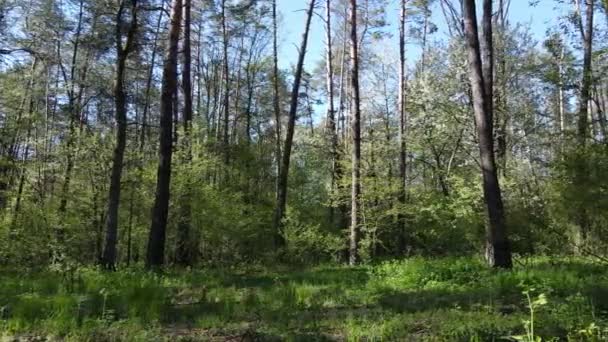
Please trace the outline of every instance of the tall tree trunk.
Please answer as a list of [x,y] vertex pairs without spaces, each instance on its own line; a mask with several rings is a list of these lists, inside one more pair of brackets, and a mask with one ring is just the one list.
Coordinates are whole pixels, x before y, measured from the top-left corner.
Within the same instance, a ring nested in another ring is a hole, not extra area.
[[[76,101],[75,90],[75,75],[78,58],[80,39],[82,29],[84,10],[84,0],[81,0],[79,8],[78,22],[75,35],[72,56],[70,79],[70,85],[68,91],[68,102],[69,128],[66,146],[67,151],[65,172],[64,179],[62,186],[59,212],[61,217],[67,209],[67,205],[72,174],[72,170],[74,166],[74,148],[76,144],[76,128],[77,122],[80,119],[78,111],[75,105]],[[67,78],[64,71],[64,81],[67,81]],[[58,58],[61,58],[60,51],[58,51]]]
[[[182,84],[184,96],[183,121],[184,129],[184,136],[182,144],[185,149],[185,164],[190,166],[192,159],[191,125],[193,116],[193,103],[191,73],[191,0],[184,0],[184,22],[183,51]],[[190,187],[186,186],[183,191],[185,192],[181,201],[181,211],[178,224],[178,236],[176,260],[178,264],[185,266],[190,265],[192,261],[191,257],[192,253],[190,240],[191,210],[191,200]]]
[[492,16],[493,0],[483,0],[482,31],[482,42],[480,46],[482,58],[482,77],[484,84],[484,89],[486,110],[486,115],[492,124],[493,129],[494,105],[494,56],[493,29]]
[[[583,42],[583,76],[579,102],[578,129],[577,135],[579,147],[584,150],[586,148],[586,144],[589,134],[589,118],[592,114],[589,105],[591,96],[592,80],[593,26],[594,4],[594,0],[577,0],[577,6],[579,29]],[[586,206],[582,205],[577,209],[576,219],[582,241],[586,240],[589,228],[589,219]],[[584,186],[587,175],[587,168],[585,160],[580,160],[577,164],[575,172],[575,183],[580,186]],[[583,20],[580,5],[580,1],[585,1],[586,17],[585,25],[583,27]]]
[[[400,178],[399,187],[400,191],[399,196],[399,201],[401,205],[405,205],[407,196],[407,124],[406,99],[406,56],[405,43],[406,21],[406,6],[407,0],[401,0],[401,4],[399,24],[399,113],[400,117],[399,122],[399,164]],[[405,252],[406,247],[406,224],[404,215],[400,215],[398,219],[401,230],[399,238],[399,248],[401,253]]]
[[[337,174],[342,172],[336,169],[340,168],[339,162],[338,141],[338,136],[336,120],[336,114],[334,100],[334,80],[333,57],[332,25],[331,10],[331,0],[326,0],[325,8],[326,10],[326,66],[327,70],[326,79],[326,84],[328,97],[327,116],[327,128],[330,141],[331,165],[331,186],[330,190],[332,194],[335,192],[337,180]],[[330,207],[329,218],[330,224],[334,224],[334,207],[333,203]]]
[[494,113],[496,127],[496,156],[499,171],[505,178],[507,174],[508,152],[508,146],[509,136],[508,129],[510,120],[507,105],[507,54],[506,45],[507,17],[507,10],[511,3],[505,4],[505,0],[498,0],[498,11],[495,22],[499,30],[497,36],[499,39],[496,50],[496,83],[495,106]]
[[347,41],[346,36],[348,33],[348,22],[347,18],[348,12],[348,8],[345,8],[344,17],[342,51],[340,61],[339,89],[338,92],[339,96],[338,103],[339,105],[337,118],[339,122],[339,127],[340,135],[344,141],[345,137],[345,133],[346,129],[345,124],[345,109],[346,98],[345,83],[346,62],[347,64],[346,57]]
[[[508,268],[512,267],[511,253],[507,234],[501,192],[496,167],[494,154],[492,108],[491,92],[487,93],[485,88],[492,87],[492,68],[487,66],[483,67],[487,74],[483,74],[477,23],[475,0],[464,0],[463,11],[469,66],[469,70],[475,116],[478,134],[483,181],[483,191],[489,219],[489,224],[486,230],[486,256],[489,264],[493,267]],[[484,0],[483,26],[485,35],[491,35],[491,0]],[[486,59],[486,64],[491,64],[492,55],[491,51],[492,47],[491,37],[485,36],[484,55]]]
[[[347,88],[347,67],[348,63],[347,56],[347,48],[349,27],[348,22],[348,6],[344,6],[342,32],[342,42],[340,60],[340,66],[338,92],[338,100],[337,98],[338,108],[336,118],[336,138],[338,142],[337,147],[337,157],[335,173],[336,181],[336,185],[339,194],[346,193],[348,186],[342,182],[345,175],[345,171],[341,163],[342,158],[345,156],[345,148],[347,144],[346,137],[347,128],[346,125],[346,118]],[[342,231],[347,229],[349,224],[349,210],[347,201],[339,200],[336,227]],[[341,255],[342,260],[348,260],[348,243],[346,243]]]
[[279,248],[285,245],[282,222],[285,216],[286,205],[287,201],[288,179],[291,153],[295,128],[299,98],[299,93],[307,47],[315,0],[310,0],[307,15],[306,23],[299,52],[298,60],[295,73],[293,86],[291,94],[290,107],[288,115],[288,123],[279,176],[277,188],[277,201],[273,220],[275,248]]
[[230,72],[229,67],[228,44],[228,36],[226,18],[226,0],[222,0],[221,5],[221,17],[222,35],[223,51],[224,83],[224,96],[223,100],[224,112],[222,137],[224,161],[226,169],[229,162],[230,155],[229,152],[229,126],[230,104]]
[[237,49],[238,51],[238,57],[236,63],[236,79],[234,99],[234,117],[232,123],[232,127],[230,135],[230,141],[234,144],[238,144],[239,140],[238,129],[238,123],[240,119],[240,105],[241,107],[240,101],[242,85],[241,74],[242,76],[242,70],[243,58],[245,51],[245,37],[241,36],[240,44]]
[[[258,36],[257,30],[256,32],[251,40],[251,44],[249,48],[249,53],[248,58],[245,69],[246,71],[246,79],[245,81],[247,89],[247,96],[245,109],[244,113],[246,122],[245,126],[245,130],[246,144],[249,145],[251,144],[251,113],[253,105],[254,94],[255,88],[255,82],[257,75],[258,69],[257,65],[253,65],[254,50],[257,36]],[[276,185],[276,178],[275,180],[275,187]]]
[[202,35],[203,27],[203,18],[204,17],[200,16],[198,24],[197,38],[196,41],[196,79],[196,114],[198,118],[201,118],[202,104],[202,62],[202,55],[203,33]]
[[561,49],[559,58],[558,63],[558,86],[559,88],[558,93],[558,97],[559,109],[558,107],[559,115],[559,134],[562,139],[565,129],[565,94],[564,87],[564,67],[565,47],[563,41],[561,44]]
[[12,226],[14,227],[17,222],[21,204],[22,196],[24,189],[27,170],[27,164],[30,153],[30,143],[32,130],[34,129],[34,115],[35,93],[34,95],[35,87],[35,73],[38,60],[39,59],[35,58],[34,59],[31,71],[29,89],[29,101],[26,120],[25,121],[27,127],[27,131],[24,143],[25,145],[25,151],[23,152],[22,163],[20,171],[18,187],[15,203],[13,221]]
[[161,267],[164,262],[165,239],[169,205],[170,191],[172,149],[173,102],[174,96],[177,91],[177,68],[178,46],[181,26],[182,8],[182,0],[173,0],[168,43],[163,69],[163,75],[161,91],[160,134],[159,160],[154,208],[152,212],[152,220],[147,249],[146,265],[147,269]]
[[359,256],[358,251],[360,224],[359,219],[361,187],[360,180],[361,148],[361,125],[359,75],[358,40],[357,37],[357,0],[350,0],[350,13],[351,29],[350,33],[351,53],[351,70],[352,104],[352,116],[351,120],[352,128],[352,181],[351,204],[351,222],[350,233],[349,256],[349,264],[354,265],[359,262]]
[[133,219],[134,199],[134,195],[136,188],[136,184],[133,180],[131,186],[129,206],[129,214],[127,226],[127,238],[126,261],[126,266],[129,267],[132,259],[132,242],[133,236],[132,232],[133,226]]
[[277,7],[276,0],[272,0],[273,39],[273,84],[274,96],[273,101],[275,121],[275,136],[276,172],[275,187],[277,199],[275,200],[279,201],[278,196],[280,192],[280,180],[282,156],[281,147],[282,138],[281,127],[281,101],[280,97],[279,80],[278,51],[278,34],[277,11]]
[[425,1],[423,4],[423,9],[422,9],[424,13],[422,33],[421,62],[421,72],[424,73],[426,69],[427,59],[427,45],[429,26],[430,16],[431,12],[429,8],[429,1]]
[[[0,145],[0,215],[6,204],[8,192],[12,185],[12,181],[16,167],[16,163],[19,153],[20,128],[23,126],[23,118],[25,113],[28,130],[28,136],[31,125],[33,105],[33,95],[35,84],[35,73],[38,63],[38,58],[34,58],[31,66],[29,78],[26,87],[16,119],[17,127],[14,132],[9,132],[12,136],[7,144]],[[25,110],[26,103],[30,103],[27,111]],[[0,134],[4,134],[8,135],[9,133],[0,131]]]
[[602,89],[603,85],[600,84],[599,86],[597,85],[594,86],[594,101],[596,105],[597,111],[598,122],[600,129],[603,141],[606,142],[608,138],[608,126],[606,120],[606,104],[604,99],[602,95]]
[[593,26],[594,4],[594,0],[578,0],[586,2],[586,18],[585,27],[583,28],[580,8],[578,10],[581,36],[583,40],[584,55],[583,66],[583,77],[579,105],[578,132],[579,146],[585,147],[588,134],[589,126],[588,116],[590,116],[589,105],[589,101],[591,97],[592,78]]
[[145,101],[142,116],[142,129],[140,133],[140,151],[144,151],[146,139],[150,135],[150,131],[148,121],[148,115],[150,104],[150,94],[152,86],[157,50],[158,42],[160,34],[162,19],[164,12],[164,7],[165,1],[163,0],[162,3],[162,8],[159,12],[158,18],[157,20],[152,49],[152,52],[149,69],[146,82],[145,97]]
[[119,209],[121,189],[121,180],[126,143],[127,119],[127,95],[124,88],[125,72],[127,59],[132,49],[134,39],[137,28],[137,6],[138,0],[131,0],[131,20],[125,44],[123,47],[123,14],[126,8],[125,0],[122,0],[116,18],[115,34],[116,54],[116,71],[114,89],[114,100],[117,129],[116,134],[116,146],[114,152],[108,200],[105,246],[103,253],[102,261],[104,268],[111,270],[115,269],[117,251],[118,225]]

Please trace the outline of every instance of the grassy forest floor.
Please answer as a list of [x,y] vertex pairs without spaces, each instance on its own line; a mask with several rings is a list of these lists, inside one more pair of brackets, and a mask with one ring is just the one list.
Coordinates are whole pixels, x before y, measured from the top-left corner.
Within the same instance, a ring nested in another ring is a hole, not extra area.
[[[3,270],[0,274],[0,329],[4,340],[149,341],[177,340],[188,341],[360,341],[455,341],[530,340],[532,334],[545,340],[602,341],[608,340],[608,271],[605,266],[588,260],[538,258],[521,260],[512,271],[489,270],[478,260],[467,258],[433,260],[415,258],[407,260],[353,268],[330,266],[301,269],[271,269],[260,267],[243,269],[172,271],[159,275],[132,269],[108,274],[88,267],[73,273],[29,273]],[[530,324],[531,305],[535,313]]]

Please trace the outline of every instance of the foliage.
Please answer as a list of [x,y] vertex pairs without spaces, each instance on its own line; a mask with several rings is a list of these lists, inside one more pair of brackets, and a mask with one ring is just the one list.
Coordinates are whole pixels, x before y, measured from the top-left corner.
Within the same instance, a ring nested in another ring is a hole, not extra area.
[[[594,251],[600,251],[606,243],[605,236],[608,219],[608,181],[605,176],[608,172],[608,150],[605,146],[593,145],[584,150],[576,149],[570,149],[565,151],[561,159],[555,166],[555,178],[551,185],[551,190],[549,194],[551,201],[551,206],[555,219],[555,225],[569,237],[574,249],[583,244]],[[589,225],[586,240],[582,241],[582,237],[577,229],[578,220],[580,213],[580,208],[585,208],[586,215],[589,219]],[[582,180],[579,175],[582,169],[584,173]]]
[[287,244],[285,254],[290,264],[295,264],[306,265],[324,263],[331,261],[339,261],[340,252],[345,248],[343,236],[325,232],[318,226],[312,226],[301,223],[292,218],[287,217],[285,224],[284,233]]

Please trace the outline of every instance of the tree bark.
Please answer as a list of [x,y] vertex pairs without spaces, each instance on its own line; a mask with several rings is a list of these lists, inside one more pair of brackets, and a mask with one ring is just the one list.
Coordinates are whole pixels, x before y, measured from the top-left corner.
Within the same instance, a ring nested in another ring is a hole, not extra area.
[[275,136],[276,172],[277,176],[275,180],[276,200],[279,201],[278,196],[280,192],[279,185],[280,181],[282,156],[281,145],[282,138],[281,127],[281,110],[280,102],[281,104],[279,85],[278,47],[278,38],[277,7],[276,0],[272,0],[273,39],[273,84],[274,96],[273,101],[275,121]]
[[[579,148],[585,150],[589,132],[589,119],[592,115],[589,105],[591,96],[592,80],[593,26],[594,4],[594,0],[585,0],[586,18],[585,24],[583,27],[583,20],[579,0],[576,1],[577,6],[579,29],[583,42],[583,75],[579,103],[578,128],[577,136]],[[587,209],[584,205],[581,205],[576,214],[576,219],[582,242],[586,240],[590,225]],[[585,180],[587,176],[587,168],[585,160],[580,160],[576,167],[575,174],[575,183],[581,187],[585,186]]]
[[[326,65],[327,70],[326,79],[326,84],[328,97],[327,116],[327,128],[330,140],[331,168],[331,186],[330,190],[333,195],[335,191],[338,178],[337,175],[341,173],[339,163],[338,136],[334,98],[335,98],[334,85],[333,51],[332,29],[331,4],[331,0],[326,0],[325,8],[326,10],[326,60],[327,58]],[[330,205],[329,218],[330,224],[334,225],[334,204]]]
[[171,166],[172,151],[173,99],[177,89],[177,66],[178,46],[181,26],[182,8],[182,0],[173,0],[169,33],[168,46],[163,68],[163,76],[161,90],[160,135],[159,160],[154,208],[152,212],[152,220],[147,249],[146,268],[151,269],[161,267],[164,263],[164,258],[166,231],[170,194]]
[[226,0],[222,0],[221,5],[221,19],[222,33],[223,51],[224,83],[224,93],[223,104],[224,108],[223,129],[223,134],[222,143],[225,167],[227,167],[230,158],[229,151],[229,126],[230,104],[230,72],[229,67],[228,44],[228,36],[226,18]]
[[603,96],[602,95],[603,89],[602,91],[603,85],[594,85],[594,103],[596,104],[598,121],[603,141],[606,142],[608,138],[608,125],[606,121],[606,104]]
[[[184,129],[184,138],[181,140],[185,150],[185,164],[190,165],[192,161],[192,156],[191,127],[193,116],[193,103],[191,73],[191,0],[184,0],[184,22],[183,51],[182,84],[184,96],[183,121]],[[184,194],[180,204],[181,206],[181,211],[178,224],[178,236],[176,262],[184,267],[192,264],[192,254],[190,241],[191,211],[191,200],[190,187],[186,186],[183,190]]]
[[162,19],[164,12],[164,6],[165,2],[162,0],[162,7],[160,11],[158,16],[152,49],[152,53],[150,63],[149,70],[146,82],[145,101],[142,116],[142,128],[140,134],[140,151],[144,151],[146,140],[150,135],[150,131],[148,123],[148,115],[150,104],[150,94],[152,86],[153,77],[156,59],[156,55],[158,43],[161,27]]
[[559,89],[558,92],[558,96],[559,110],[558,108],[559,116],[559,134],[562,139],[565,129],[565,108],[564,75],[564,66],[563,68],[565,53],[565,47],[563,41],[561,44],[561,49],[559,58],[558,63],[558,85]]
[[[60,217],[66,212],[70,185],[71,182],[72,170],[74,166],[74,147],[76,143],[76,128],[77,122],[80,118],[78,112],[75,107],[76,100],[75,91],[75,75],[77,62],[83,21],[84,9],[84,1],[80,0],[78,22],[75,34],[72,58],[72,62],[70,76],[70,85],[68,91],[68,102],[69,128],[66,146],[67,151],[66,162],[66,168],[64,177],[64,181],[62,185],[61,197],[59,207]],[[62,71],[64,74],[64,81],[68,80],[62,65]],[[58,52],[58,58],[61,58],[59,50]]]
[[495,104],[493,112],[495,112],[494,121],[497,126],[495,131],[497,166],[500,173],[505,177],[507,176],[507,164],[509,159],[508,150],[509,136],[510,114],[507,107],[507,94],[508,90],[507,67],[506,35],[508,25],[506,17],[509,4],[505,4],[504,0],[498,1],[498,9],[495,21],[499,31],[497,35],[499,38],[495,53],[496,57],[495,67],[496,73],[495,81],[496,85],[495,95],[493,96]]
[[120,4],[116,18],[115,36],[116,52],[116,71],[114,89],[114,99],[117,128],[116,135],[116,146],[114,152],[108,200],[105,246],[103,252],[102,263],[104,267],[109,270],[115,270],[117,247],[119,210],[121,190],[121,179],[123,167],[124,155],[126,147],[127,115],[127,96],[124,87],[126,64],[129,55],[132,50],[134,40],[137,28],[137,8],[138,0],[131,0],[131,20],[125,44],[123,47],[123,35],[122,31],[123,21],[123,14],[125,11],[125,1],[123,0]]
[[275,249],[285,246],[285,241],[283,235],[283,221],[285,214],[287,200],[288,182],[290,159],[297,116],[299,93],[304,65],[309,34],[312,18],[315,2],[315,0],[310,0],[308,8],[305,29],[303,34],[295,73],[293,86],[291,94],[290,106],[286,136],[283,151],[279,177],[277,187],[277,201],[273,220]]
[[[35,107],[34,109],[35,100],[34,96],[35,86],[35,73],[38,62],[38,58],[34,57],[31,72],[29,84],[28,86],[29,90],[29,101],[26,120],[27,131],[24,143],[25,145],[25,150],[23,154],[22,163],[19,174],[19,180],[17,193],[15,203],[12,227],[15,227],[18,217],[20,211],[22,196],[25,184],[25,180],[27,172],[27,168],[26,167],[30,153],[30,143],[32,131],[34,128],[34,115]],[[0,211],[2,208],[0,205]]]
[[[487,87],[493,86],[491,70],[487,65],[483,68],[489,73],[484,75],[482,71],[482,64],[478,33],[475,0],[464,0],[463,7],[463,13],[465,25],[465,33],[469,64],[469,71],[479,143],[481,164],[483,180],[483,190],[489,221],[486,230],[486,258],[491,267],[506,268],[512,267],[511,252],[507,235],[501,191],[498,179],[494,154],[493,130],[491,97],[486,92]],[[486,26],[491,24],[491,0],[484,0],[484,12],[483,16],[484,34],[489,34],[492,30]],[[486,51],[492,49],[491,38],[484,37]],[[484,51],[485,56],[491,58],[491,52]],[[489,58],[486,62],[491,65]]]
[[352,180],[351,203],[351,222],[350,233],[349,256],[349,263],[351,266],[359,263],[359,255],[358,251],[360,224],[359,219],[361,187],[360,180],[361,148],[361,125],[359,75],[359,67],[357,29],[357,0],[350,0],[350,13],[351,29],[350,33],[351,53],[351,70],[352,104],[352,117],[351,121],[352,127]]
[[[399,21],[399,149],[399,173],[400,171],[399,187],[400,191],[399,196],[399,201],[401,205],[405,205],[407,196],[407,123],[406,100],[406,55],[405,44],[406,22],[406,6],[407,0],[401,0],[400,16]],[[401,253],[404,253],[406,248],[406,224],[404,215],[398,215],[399,223],[401,231],[399,238],[399,248]]]
[[[27,125],[23,125],[24,115],[27,122],[32,120],[33,100],[33,94],[35,86],[35,73],[38,63],[38,58],[34,58],[32,62],[29,77],[21,103],[19,107],[16,119],[17,127],[12,131],[3,129],[0,133],[10,137],[8,142],[0,144],[0,215],[7,203],[8,192],[12,186],[14,174],[17,169],[16,165],[19,153],[20,137],[19,139],[21,126],[28,126],[28,136],[30,133],[29,129],[32,125],[28,122]],[[24,108],[29,101],[29,106],[28,111]],[[17,199],[19,203],[19,195]]]
[[[585,147],[588,135],[589,125],[588,117],[590,116],[589,105],[589,101],[591,97],[592,77],[593,27],[594,4],[594,0],[584,0],[586,3],[586,20],[585,27],[583,30],[582,23],[580,28],[583,41],[584,57],[583,62],[583,78],[580,96],[578,126],[578,134],[579,144],[581,147]],[[579,17],[581,14],[579,8]],[[582,17],[578,19],[582,21]]]

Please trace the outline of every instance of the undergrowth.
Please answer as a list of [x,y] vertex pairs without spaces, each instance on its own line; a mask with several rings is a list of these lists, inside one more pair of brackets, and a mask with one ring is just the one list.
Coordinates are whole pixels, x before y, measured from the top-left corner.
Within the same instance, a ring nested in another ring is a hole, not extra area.
[[533,258],[509,271],[490,270],[479,260],[469,258],[427,259],[413,258],[354,268],[326,266],[296,270],[259,268],[250,270],[224,269],[182,271],[172,270],[160,275],[133,268],[108,274],[93,268],[78,268],[70,278],[57,271],[31,272],[27,273],[5,270],[0,274],[0,326],[3,336],[25,340],[39,338],[83,341],[220,340],[247,335],[260,340],[325,341],[338,340],[359,341],[424,340],[435,341],[605,341],[608,337],[608,274],[604,266],[580,259]]

